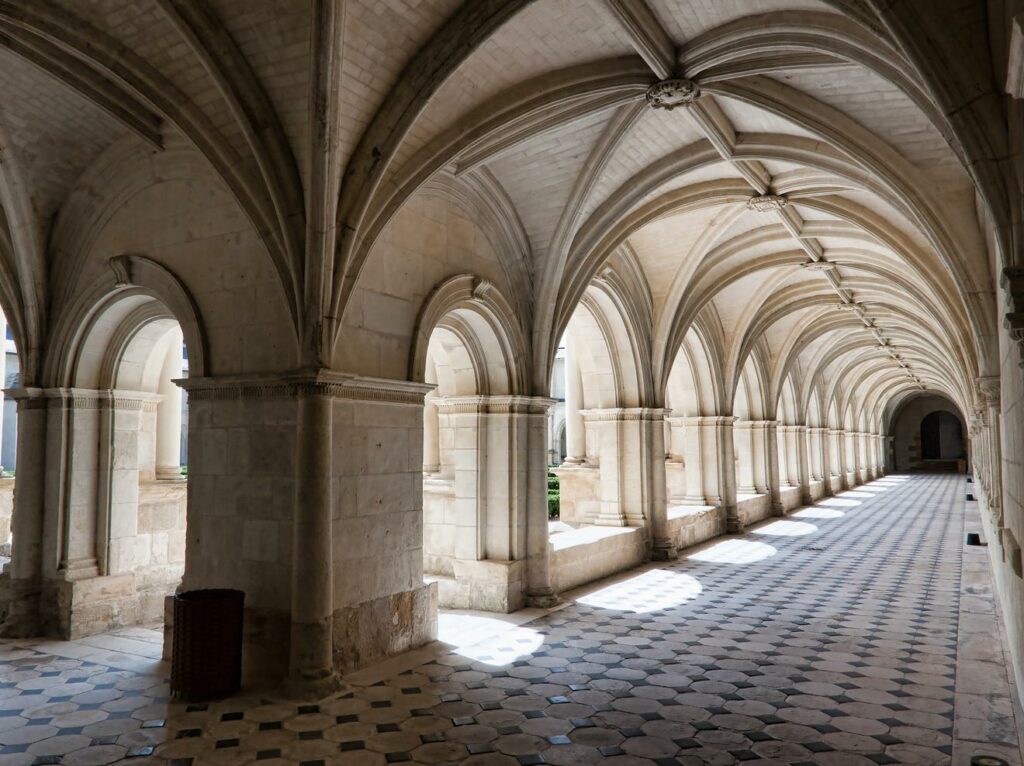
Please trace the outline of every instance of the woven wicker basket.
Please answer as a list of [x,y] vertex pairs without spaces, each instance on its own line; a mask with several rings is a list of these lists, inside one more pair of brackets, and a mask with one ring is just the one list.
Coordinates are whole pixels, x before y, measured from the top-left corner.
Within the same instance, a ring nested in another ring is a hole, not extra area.
[[241,683],[241,659],[244,595],[242,591],[226,589],[207,589],[181,593],[174,597],[173,626],[173,641],[170,690],[173,696],[187,700],[203,700],[229,695],[238,691]]

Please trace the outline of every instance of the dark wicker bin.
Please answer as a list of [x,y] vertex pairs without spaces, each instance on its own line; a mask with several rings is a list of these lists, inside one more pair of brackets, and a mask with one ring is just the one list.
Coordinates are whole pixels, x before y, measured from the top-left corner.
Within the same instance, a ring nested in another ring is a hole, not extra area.
[[229,695],[238,691],[241,684],[241,659],[244,595],[242,591],[226,589],[208,589],[179,593],[174,598],[173,621],[173,641],[170,688],[172,695],[187,700],[203,700]]

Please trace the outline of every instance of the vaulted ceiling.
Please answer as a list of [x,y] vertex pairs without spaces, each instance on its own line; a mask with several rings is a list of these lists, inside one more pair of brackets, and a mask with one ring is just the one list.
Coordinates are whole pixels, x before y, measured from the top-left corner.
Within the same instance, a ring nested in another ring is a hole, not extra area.
[[[814,391],[839,407],[857,401],[875,408],[928,387],[970,407],[976,378],[996,370],[996,311],[991,263],[976,211],[979,198],[946,111],[927,82],[898,17],[860,0],[555,0],[276,2],[270,0],[0,0],[0,256],[0,295],[21,335],[42,342],[47,298],[67,267],[49,243],[60,240],[62,207],[101,156],[128,145],[135,158],[187,143],[204,155],[259,230],[281,279],[300,333],[306,312],[340,317],[379,236],[407,200],[441,182],[496,199],[526,292],[509,300],[524,309],[533,343],[532,378],[542,390],[559,339],[589,284],[607,268],[633,271],[634,306],[647,306],[653,390],[663,389],[686,333],[699,329],[724,376],[725,406],[752,354],[764,360],[767,394],[775,399],[787,378],[806,402]],[[316,248],[317,209],[336,212],[338,240]],[[963,37],[977,33],[977,2],[962,5]]]

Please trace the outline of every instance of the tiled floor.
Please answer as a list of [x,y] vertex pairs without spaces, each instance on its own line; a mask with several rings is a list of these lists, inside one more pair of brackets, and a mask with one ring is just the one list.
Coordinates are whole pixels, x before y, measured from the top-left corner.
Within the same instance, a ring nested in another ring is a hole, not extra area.
[[67,644],[4,641],[0,648],[0,764],[104,764],[123,759],[136,764],[333,763],[355,766],[405,762],[528,766],[532,764],[777,764],[963,764],[982,750],[1020,765],[1012,692],[981,548],[964,552],[965,488],[963,477],[890,477],[694,551],[671,566],[649,566],[577,597],[558,610],[508,616],[446,615],[441,622],[456,646],[435,645],[350,677],[351,693],[304,707],[252,696],[192,707],[167,701],[166,666],[159,662],[159,633],[139,629]]

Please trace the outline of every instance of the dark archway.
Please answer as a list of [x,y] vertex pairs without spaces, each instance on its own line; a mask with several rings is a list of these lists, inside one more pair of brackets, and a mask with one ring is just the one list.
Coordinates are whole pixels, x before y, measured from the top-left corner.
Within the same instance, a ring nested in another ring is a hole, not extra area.
[[910,471],[967,471],[970,458],[970,449],[965,420],[957,407],[945,396],[929,393],[911,397],[902,402],[888,418],[886,433],[893,438],[893,449],[889,469],[897,472]]
[[921,422],[921,457],[925,460],[955,460],[964,458],[963,432],[959,420],[949,412],[937,411],[928,414]]

